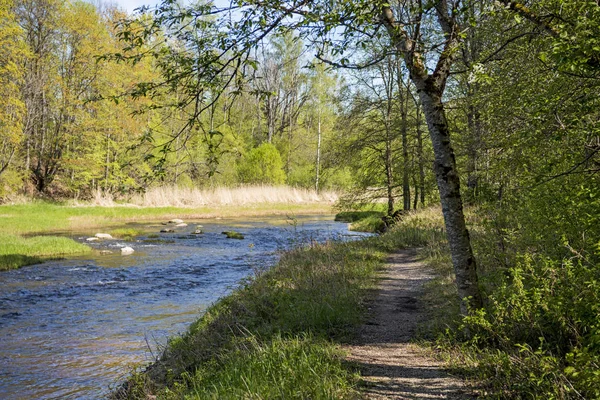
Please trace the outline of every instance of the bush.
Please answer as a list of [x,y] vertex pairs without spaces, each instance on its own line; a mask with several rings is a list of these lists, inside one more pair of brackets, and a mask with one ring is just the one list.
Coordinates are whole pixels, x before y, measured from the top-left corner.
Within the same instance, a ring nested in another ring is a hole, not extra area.
[[238,177],[241,183],[252,184],[273,184],[278,185],[284,183],[286,178],[281,157],[276,147],[268,143],[263,144],[251,150],[241,161],[237,166]]

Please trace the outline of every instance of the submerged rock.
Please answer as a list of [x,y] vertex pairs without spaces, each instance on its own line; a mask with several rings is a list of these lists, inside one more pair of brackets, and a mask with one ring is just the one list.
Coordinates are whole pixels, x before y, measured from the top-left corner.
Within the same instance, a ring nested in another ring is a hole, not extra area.
[[200,229],[196,229],[196,230],[191,233],[195,235],[203,234],[204,232]]
[[97,237],[89,237],[85,240],[89,242],[97,241],[100,239]]
[[95,236],[96,238],[101,239],[113,239],[113,238],[110,234],[104,233],[96,233]]
[[178,227],[187,227],[188,225],[188,224],[181,222],[183,223],[179,223],[174,226]]
[[166,228],[159,231],[162,233],[173,233],[174,231],[175,230],[168,228]]
[[241,233],[234,231],[224,231],[221,233],[227,236],[227,238],[236,239],[244,239],[243,233],[242,235]]
[[184,223],[184,221],[180,219],[173,219],[168,222],[171,224],[179,224]]
[[124,255],[129,255],[134,253],[134,249],[130,247],[126,246],[126,247],[121,248],[121,254]]

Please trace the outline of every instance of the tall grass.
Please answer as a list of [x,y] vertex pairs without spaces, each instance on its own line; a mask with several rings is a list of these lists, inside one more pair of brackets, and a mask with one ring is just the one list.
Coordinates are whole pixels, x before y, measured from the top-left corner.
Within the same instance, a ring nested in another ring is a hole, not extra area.
[[[338,199],[337,193],[329,191],[317,192],[313,190],[283,186],[246,186],[234,188],[220,187],[207,189],[189,188],[174,186],[165,186],[150,189],[144,193],[131,196],[125,201],[131,205],[146,207],[191,207],[214,206],[238,206],[260,204],[277,204],[333,203]],[[92,203],[99,206],[113,206],[117,205],[114,195],[107,193],[97,192]]]

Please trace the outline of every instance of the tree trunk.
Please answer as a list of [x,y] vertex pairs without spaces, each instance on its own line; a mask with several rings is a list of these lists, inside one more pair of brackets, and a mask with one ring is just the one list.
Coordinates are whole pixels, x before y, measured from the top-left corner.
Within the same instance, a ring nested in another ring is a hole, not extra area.
[[460,183],[457,171],[454,152],[451,146],[449,129],[440,94],[433,94],[421,89],[419,93],[430,134],[435,155],[434,168],[439,191],[447,234],[453,262],[459,296],[461,300],[460,308],[463,315],[468,315],[468,307],[478,308],[482,307],[482,299],[479,290],[476,269],[476,263],[471,246],[469,233],[466,226],[460,190]]
[[420,102],[416,100],[416,123],[417,145],[417,152],[419,175],[419,187],[421,207],[424,207],[425,203],[425,170],[423,148],[423,141],[421,127],[421,109]]
[[392,144],[388,134],[388,140],[386,140],[385,164],[386,168],[387,192],[388,204],[387,215],[391,217],[394,213],[394,204],[393,187],[394,183],[393,176],[393,169],[392,165],[393,161],[392,150]]
[[[442,100],[455,53],[458,47],[460,27],[458,27],[456,10],[448,8],[448,3],[443,0],[435,0],[433,5],[438,16],[437,20],[444,32],[445,42],[436,63],[434,72],[430,74],[420,50],[419,43],[415,41],[395,18],[393,10],[388,6],[382,7],[382,21],[390,36],[392,43],[398,52],[403,55],[412,81],[417,88],[432,142],[434,153],[434,169],[439,190],[447,234],[455,273],[458,292],[461,301],[460,308],[463,315],[469,315],[469,308],[482,308],[482,300],[478,285],[475,260],[471,246],[469,234],[466,225],[454,152],[451,146],[449,129]],[[414,18],[420,23],[423,12],[420,8]]]
[[401,125],[402,123],[401,134],[402,141],[403,163],[403,207],[404,211],[410,210],[411,206],[410,181],[410,161],[408,147],[408,139],[407,118],[407,114],[405,108],[402,113],[402,118]]
[[321,128],[321,109],[319,105],[318,118],[318,129],[317,127],[318,133],[317,147],[316,158],[316,164],[315,168],[316,170],[315,185],[315,189],[318,194],[319,189],[320,171],[321,146],[322,137]]

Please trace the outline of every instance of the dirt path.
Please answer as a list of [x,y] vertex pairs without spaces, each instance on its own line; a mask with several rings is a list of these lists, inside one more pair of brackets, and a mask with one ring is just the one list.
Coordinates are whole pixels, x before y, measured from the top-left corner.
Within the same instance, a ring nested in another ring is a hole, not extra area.
[[363,389],[366,399],[474,399],[469,389],[462,381],[449,375],[442,368],[441,363],[423,354],[422,350],[409,342],[414,336],[417,324],[425,318],[424,312],[419,300],[424,285],[433,275],[416,259],[416,250],[404,250],[392,255],[388,262],[388,267],[384,272],[376,294],[369,305],[370,316],[365,325],[361,327],[356,343],[348,347],[351,355],[349,359],[359,365],[364,384]]

